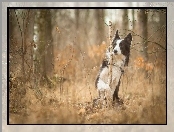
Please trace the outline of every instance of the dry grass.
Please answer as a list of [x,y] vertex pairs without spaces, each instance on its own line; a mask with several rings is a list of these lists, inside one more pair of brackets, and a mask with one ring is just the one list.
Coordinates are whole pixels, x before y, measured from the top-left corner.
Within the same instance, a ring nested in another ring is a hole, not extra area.
[[[101,109],[92,107],[92,103],[93,99],[97,97],[97,91],[94,86],[95,78],[98,72],[99,67],[92,67],[91,61],[86,61],[93,58],[97,58],[99,60],[100,56],[104,51],[105,46],[101,45],[99,54],[93,55],[91,49],[95,50],[98,48],[92,47],[86,54],[80,58],[72,58],[72,62],[67,65],[67,70],[64,71],[64,77],[69,79],[62,84],[62,92],[60,89],[60,82],[55,84],[52,89],[45,87],[39,87],[38,89],[34,89],[26,88],[26,93],[24,97],[18,96],[22,94],[20,90],[13,90],[11,87],[10,98],[10,107],[10,117],[10,123],[35,124],[166,124],[166,85],[165,66],[159,64],[155,66],[150,63],[145,63],[141,57],[136,58],[130,62],[130,67],[126,69],[124,76],[122,77],[122,81],[119,94],[123,100],[125,104],[111,108]],[[76,59],[86,63],[80,65],[76,65],[75,61]],[[59,65],[57,68],[64,67],[67,62],[62,61],[62,66]],[[144,73],[143,70],[146,70],[148,75],[151,75],[147,78]],[[95,64],[99,66],[99,61],[93,61]],[[15,99],[20,103],[14,104]],[[60,57],[65,60],[64,56]],[[83,71],[79,71],[79,69],[83,69]],[[62,69],[61,68],[56,70],[58,71]],[[23,107],[18,107],[21,105]],[[78,55],[74,55],[74,57]]]

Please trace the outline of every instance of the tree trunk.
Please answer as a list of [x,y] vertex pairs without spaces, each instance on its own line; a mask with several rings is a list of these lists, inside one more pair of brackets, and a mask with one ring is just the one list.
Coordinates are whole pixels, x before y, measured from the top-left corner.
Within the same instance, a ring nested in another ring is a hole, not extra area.
[[[162,10],[158,13],[160,13],[160,27],[167,25],[166,24],[166,14],[165,10]],[[164,26],[164,28],[165,28],[165,27]]]
[[135,9],[132,9],[132,28],[134,32],[135,26]]
[[[75,33],[76,43],[79,44],[81,40],[80,41],[80,36],[79,31],[80,33],[79,28],[79,23],[80,13],[79,9],[75,9]],[[81,45],[78,46],[81,47]]]
[[10,59],[10,63],[9,68],[10,72],[14,72],[12,71],[16,69],[17,68],[13,68],[17,65],[19,65],[14,63],[18,60],[14,59],[17,57],[14,57],[15,53],[15,50],[17,46],[17,44],[16,46],[17,42],[15,42],[15,27],[16,21],[14,9],[10,9],[9,12],[9,32],[8,30],[9,34],[9,49],[10,55],[9,53]]
[[79,28],[79,12],[80,14],[79,9],[75,9],[75,14],[76,26],[76,30],[80,29]]
[[147,38],[147,15],[144,9],[140,9],[138,13],[138,18],[139,24],[138,22],[139,28],[138,27],[139,33],[139,35],[145,39],[141,39],[141,45],[140,43],[142,57],[143,57],[145,61],[148,61],[147,46],[147,40],[146,42]]
[[52,37],[51,33],[52,29],[51,22],[51,15],[50,10],[42,9],[38,11],[37,16],[36,22],[37,24],[37,33],[38,39],[37,43],[38,43],[37,47],[36,58],[37,63],[35,63],[35,68],[36,76],[40,78],[41,79],[39,83],[41,83],[41,85],[44,85],[45,83],[49,85],[49,87],[51,86],[50,83],[51,83],[48,77],[49,75],[50,77],[52,72],[53,66],[53,52]]
[[45,30],[46,26],[45,18],[46,10],[40,10],[40,19],[38,27],[39,35],[38,34],[39,38],[38,49],[39,56],[39,60],[37,61],[41,62],[39,64],[39,68],[38,70],[40,71],[38,71],[41,76],[41,77],[43,80],[43,82],[46,77],[46,73],[45,60],[46,44],[46,34]]
[[105,37],[104,34],[104,20],[105,14],[104,9],[96,9],[95,11],[96,25],[96,44],[101,44],[103,40],[104,41],[105,40],[104,37]]
[[127,30],[129,30],[128,21],[128,10],[126,9],[123,10],[122,19],[122,25],[123,23],[122,27],[123,31],[123,35],[126,36],[127,34]]
[[28,10],[27,16],[25,20],[25,24],[24,28],[25,26],[24,34],[25,42],[24,40],[25,46],[25,53],[26,53],[24,57],[25,61],[26,73],[26,79],[30,80],[32,76],[31,75],[33,68],[32,69],[33,63],[33,47],[32,43],[33,44],[34,28],[34,22],[35,14],[35,10]]
[[46,51],[45,55],[46,54],[45,58],[45,62],[46,74],[47,76],[51,77],[53,73],[53,70],[54,66],[53,68],[54,58],[53,45],[52,30],[52,21],[51,14],[50,10],[46,10],[45,21],[46,22],[45,27],[46,30],[45,31],[46,35],[45,33],[46,37],[45,35],[46,43],[46,49],[45,53]]
[[15,19],[16,21],[15,16],[14,9],[10,9],[9,12],[9,42],[11,50],[13,50],[15,45],[13,45],[15,44],[11,42],[13,42],[14,35],[15,21],[16,23]]

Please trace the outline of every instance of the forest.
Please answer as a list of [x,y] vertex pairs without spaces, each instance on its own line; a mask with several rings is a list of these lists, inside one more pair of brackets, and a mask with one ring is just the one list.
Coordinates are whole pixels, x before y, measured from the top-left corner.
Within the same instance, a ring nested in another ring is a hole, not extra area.
[[[69,8],[65,9],[61,8],[47,9],[42,8],[20,9],[8,8],[8,48],[9,80],[8,84],[9,120],[9,124],[166,124],[166,46],[166,8],[122,8],[115,8],[111,9],[103,8],[81,8],[73,9]],[[123,105],[116,107],[104,109],[93,107],[93,100],[99,95],[95,86],[95,81],[101,65],[106,49],[109,45],[109,29],[108,22],[112,21],[112,36],[118,30],[121,38],[124,38],[128,33],[132,34],[133,39],[131,47],[129,64],[121,79],[119,96],[123,99]]]

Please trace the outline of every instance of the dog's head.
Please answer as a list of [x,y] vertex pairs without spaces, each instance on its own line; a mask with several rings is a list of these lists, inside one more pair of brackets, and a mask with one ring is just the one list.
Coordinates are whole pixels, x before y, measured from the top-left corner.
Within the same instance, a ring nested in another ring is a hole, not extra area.
[[123,54],[124,56],[128,56],[130,53],[130,47],[132,39],[132,36],[130,32],[124,39],[121,39],[118,34],[118,30],[117,30],[112,43],[113,47],[113,53],[115,54],[119,54],[117,55]]

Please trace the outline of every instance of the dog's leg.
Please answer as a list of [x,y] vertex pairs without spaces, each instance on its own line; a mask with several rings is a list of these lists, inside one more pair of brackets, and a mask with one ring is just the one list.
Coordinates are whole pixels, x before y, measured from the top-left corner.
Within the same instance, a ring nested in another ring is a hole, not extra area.
[[113,95],[113,105],[117,104],[118,105],[122,105],[123,104],[123,100],[121,100],[118,96],[119,89],[120,85],[120,81],[119,79],[118,85],[117,85]]
[[117,102],[119,99],[118,95],[120,84],[120,79],[119,81],[114,92],[113,97],[113,103],[115,100],[115,98]]
[[106,91],[104,90],[99,90],[98,93],[99,93],[99,97],[98,98],[93,100],[93,105],[94,107],[105,108],[107,106],[107,102],[106,99],[107,101],[106,96]]

